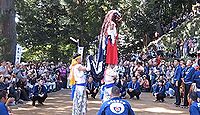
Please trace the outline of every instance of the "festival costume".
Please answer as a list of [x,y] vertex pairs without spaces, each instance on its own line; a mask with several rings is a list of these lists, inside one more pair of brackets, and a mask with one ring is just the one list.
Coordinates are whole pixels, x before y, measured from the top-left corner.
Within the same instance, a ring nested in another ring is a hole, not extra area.
[[86,89],[86,83],[84,73],[83,71],[79,71],[78,68],[83,65],[79,64],[78,64],[74,66],[73,70],[75,78],[75,82],[76,81],[73,101],[73,106],[72,115],[85,115],[87,111],[87,104]]
[[1,102],[0,103],[0,115],[9,115],[8,109],[7,108],[5,104]]
[[104,19],[104,20],[99,37],[99,47],[98,51],[97,62],[95,63],[92,57],[93,56],[89,56],[87,63],[87,66],[90,67],[91,73],[94,78],[94,80],[99,81],[100,81],[104,78],[105,83],[106,84],[101,87],[101,93],[100,98],[104,100],[103,101],[110,99],[111,89],[114,85],[114,76],[118,75],[112,70],[110,68],[105,70],[106,63],[108,65],[117,65],[118,63],[118,58],[117,39],[118,39],[117,28],[118,25],[121,20],[121,16],[119,12],[116,10],[110,10],[106,15]]
[[195,101],[196,102],[193,102],[189,109],[190,115],[200,115],[200,103],[199,103]]
[[115,87],[114,81],[115,83],[114,78],[114,76],[117,76],[117,72],[113,71],[115,70],[111,68],[107,68],[105,72],[105,76],[104,79],[105,85],[103,85],[101,89],[103,90],[101,90],[102,92],[101,91],[102,95],[103,102],[104,102],[110,99],[111,95],[111,90],[114,85]]
[[109,26],[108,29],[107,45],[106,56],[106,64],[110,64],[117,65],[118,63],[118,54],[117,43],[118,35],[116,29],[116,24],[112,21]]
[[98,115],[135,115],[133,110],[131,109],[131,105],[125,100],[123,100],[118,97],[115,97],[111,99],[103,103],[103,104],[97,114]]
[[140,88],[140,84],[137,80],[134,84],[132,81],[128,84],[128,89],[133,89],[133,91],[128,90],[127,92],[130,96],[130,98],[133,98],[135,95],[138,100],[139,98],[140,93],[141,94]]
[[73,102],[72,115],[85,115],[87,111],[87,105],[86,88],[86,79],[84,75],[84,72],[83,71],[79,71],[79,69],[77,69],[83,65],[79,64],[78,65],[77,59],[81,57],[79,56],[72,60],[71,68],[70,73],[70,84],[72,87],[72,96]]
[[98,59],[94,61],[94,58],[90,55],[88,59],[88,64],[90,67],[91,73],[93,77],[94,75],[94,80],[100,81],[104,78],[102,77],[104,73],[106,64],[110,64],[114,65],[118,64],[118,57],[117,40],[118,39],[117,28],[118,27],[120,20],[121,22],[121,17],[120,13],[116,10],[110,10],[106,15],[103,22],[101,29],[100,35],[98,36],[99,40],[99,46],[97,58],[95,59]]
[[[106,64],[111,65],[109,64],[116,65],[118,64],[118,55],[117,42],[118,36],[117,31],[116,16],[114,19],[114,16],[119,15],[118,11],[114,10],[110,10],[105,17],[104,22],[102,26],[101,34],[102,40],[106,39],[106,44],[103,44],[103,47],[106,47]],[[111,90],[114,85],[114,77],[118,76],[117,75],[117,72],[113,71],[115,70],[111,68],[106,68],[104,78],[105,84],[102,89],[103,97],[103,102],[104,102],[110,99],[111,94]]]

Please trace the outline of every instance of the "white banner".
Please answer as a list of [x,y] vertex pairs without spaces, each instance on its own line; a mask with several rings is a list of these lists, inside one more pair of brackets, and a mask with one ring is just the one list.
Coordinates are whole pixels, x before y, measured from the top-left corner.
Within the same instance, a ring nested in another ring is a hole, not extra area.
[[23,51],[22,47],[22,45],[21,47],[18,43],[16,46],[16,51],[15,60],[15,64],[20,63],[22,54],[22,49]]
[[81,54],[82,59],[83,57],[84,47],[78,47],[78,53]]

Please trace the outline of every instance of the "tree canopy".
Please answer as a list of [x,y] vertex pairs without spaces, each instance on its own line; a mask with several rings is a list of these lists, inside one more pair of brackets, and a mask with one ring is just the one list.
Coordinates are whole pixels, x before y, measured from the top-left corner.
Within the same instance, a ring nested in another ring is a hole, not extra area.
[[173,16],[178,16],[186,11],[191,10],[192,3],[188,0],[153,0],[142,2],[138,0],[16,0],[16,7],[17,17],[19,21],[17,23],[17,39],[20,44],[25,47],[27,52],[24,53],[23,58],[26,60],[52,60],[56,61],[63,60],[65,61],[69,59],[73,53],[77,48],[77,44],[73,43],[69,38],[72,37],[80,40],[80,45],[85,47],[86,52],[91,46],[100,32],[101,26],[105,15],[109,10],[114,9],[119,10],[123,17],[123,22],[119,30],[120,38],[120,53],[125,54],[131,51],[135,51],[144,47],[145,43],[143,42],[149,42],[153,40],[154,32],[158,31],[160,27],[160,23],[165,23],[167,24],[171,22]]

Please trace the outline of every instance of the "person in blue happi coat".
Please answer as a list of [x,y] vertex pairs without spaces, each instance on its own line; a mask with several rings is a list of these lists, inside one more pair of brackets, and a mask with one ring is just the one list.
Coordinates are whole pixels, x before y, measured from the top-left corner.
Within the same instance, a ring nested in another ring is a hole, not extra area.
[[166,92],[164,84],[164,81],[162,80],[161,79],[158,83],[157,87],[156,85],[155,93],[153,95],[155,96],[156,100],[154,101],[157,101],[164,102],[164,98],[166,97],[166,93],[165,95]]
[[88,95],[91,94],[91,96],[94,100],[98,92],[98,87],[99,87],[98,83],[96,83],[93,79],[91,75],[88,79],[88,81],[86,85],[87,90],[86,88],[87,99],[88,97]]
[[174,89],[172,88],[174,88],[170,81],[168,80],[170,79],[166,79],[165,83],[164,86],[165,84],[166,96],[169,96],[170,98],[174,98],[173,97],[175,93]]
[[138,82],[136,77],[132,77],[132,81],[128,84],[128,89],[127,93],[130,95],[130,99],[132,99],[135,95],[137,99],[140,99],[140,97],[139,97],[141,93],[140,87],[140,83]]
[[111,92],[111,99],[107,101],[104,102],[100,108],[100,109],[97,114],[98,115],[135,115],[133,110],[132,110],[131,106],[128,101],[124,100],[119,97],[120,93],[120,89],[116,86],[113,86]]
[[35,101],[38,101],[39,104],[43,105],[43,103],[47,97],[47,90],[45,86],[43,85],[43,81],[41,80],[39,80],[38,85],[34,86],[33,90],[32,105],[35,106]]
[[182,107],[188,107],[189,103],[188,102],[188,94],[191,86],[193,82],[193,75],[195,72],[196,71],[194,67],[192,67],[192,61],[190,60],[188,60],[186,64],[187,67],[184,69],[182,73],[184,73],[182,76],[182,80],[185,85],[184,90],[184,105],[183,103]]
[[180,93],[181,79],[182,68],[180,64],[180,60],[179,59],[175,59],[174,62],[175,69],[174,72],[174,86],[175,84],[174,88],[175,92],[176,100],[174,104],[177,106],[180,106],[181,100]]
[[[193,77],[193,81],[196,85],[196,89],[198,98],[200,98],[200,70],[198,70],[194,73]],[[198,67],[199,65],[198,69],[200,66],[200,58],[198,61]]]
[[126,95],[127,88],[128,86],[126,77],[122,77],[118,82],[116,86],[119,88],[120,88],[120,98],[124,99]]
[[8,108],[6,105],[7,95],[6,97],[7,93],[5,90],[0,90],[0,115],[9,115]]
[[195,92],[191,92],[193,93],[190,93],[189,99],[190,97],[189,101],[193,104],[191,104],[189,109],[190,115],[200,115],[200,104],[197,100],[197,93]]

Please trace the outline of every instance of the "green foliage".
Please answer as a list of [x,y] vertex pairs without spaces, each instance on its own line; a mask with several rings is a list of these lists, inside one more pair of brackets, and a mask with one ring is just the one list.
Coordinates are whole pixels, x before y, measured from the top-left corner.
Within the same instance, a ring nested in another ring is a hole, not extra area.
[[21,1],[16,1],[17,11],[19,21],[17,24],[18,38],[18,42],[24,46],[27,50],[28,51],[23,57],[28,60],[32,59],[41,60],[53,60],[55,61],[68,59],[67,58],[74,53],[70,53],[72,52],[66,53],[69,49],[73,51],[75,46],[71,44],[71,48],[70,48],[63,50],[63,47],[65,47],[70,43],[69,38],[70,34],[75,30],[72,29],[73,25],[67,23],[70,21],[70,17],[68,15],[67,10],[64,6],[60,4],[59,0],[54,0],[54,2],[51,1],[53,0],[33,0],[29,1],[23,0],[19,0]]
[[191,8],[192,3],[188,0],[171,0],[171,2],[167,2],[170,0],[150,0],[143,3],[138,0],[16,0],[16,9],[19,20],[17,24],[18,42],[25,47],[27,52],[23,56],[25,60],[52,60],[56,61],[69,59],[69,58],[76,50],[76,44],[69,40],[70,37],[80,40],[80,45],[85,47],[86,54],[91,44],[95,39],[95,38],[100,32],[101,27],[104,17],[109,10],[115,9],[119,10],[123,17],[123,23],[119,29],[119,33],[121,36],[120,41],[122,41],[119,47],[120,54],[126,54],[131,51],[135,51],[143,47],[143,40],[145,35],[148,35],[147,43],[148,42],[152,41],[153,33],[160,29],[159,24],[163,22],[167,24],[171,22],[172,16],[180,14]]
[[[162,41],[164,41],[164,43],[168,48],[169,52],[171,50],[169,49],[173,49],[175,48],[175,44],[177,39],[178,38],[182,40],[184,40],[186,38],[194,37],[199,37],[200,33],[200,29],[199,31],[200,25],[200,16],[197,16],[192,19],[184,23],[180,26],[178,27],[174,30],[170,31],[170,33],[165,35],[161,37]],[[199,46],[198,46],[199,48],[198,48],[200,51],[200,39],[198,38]]]
[[[72,43],[68,38],[72,37],[80,40],[80,45],[85,47],[85,51],[89,50],[89,45],[94,41],[96,36],[100,33],[101,26],[105,15],[109,10],[113,9],[117,9],[126,14],[126,11],[131,7],[135,7],[132,0],[128,5],[120,0],[116,0],[115,2],[111,2],[99,0],[86,2],[87,1],[79,0],[80,1],[66,0],[61,2],[58,0],[54,0],[54,2],[51,0],[33,0],[29,1],[23,0],[19,0],[21,1],[16,1],[17,13],[19,18],[19,22],[17,24],[18,38],[18,42],[27,48],[28,53],[24,55],[24,59],[31,59],[36,56],[38,58],[34,58],[41,60],[43,57],[43,60],[48,59],[56,60],[61,59],[65,59],[65,57],[74,54],[71,52],[63,51],[63,48],[66,48],[67,45]],[[75,45],[69,45],[73,48],[70,49],[75,49]],[[42,52],[44,53],[37,53]]]

